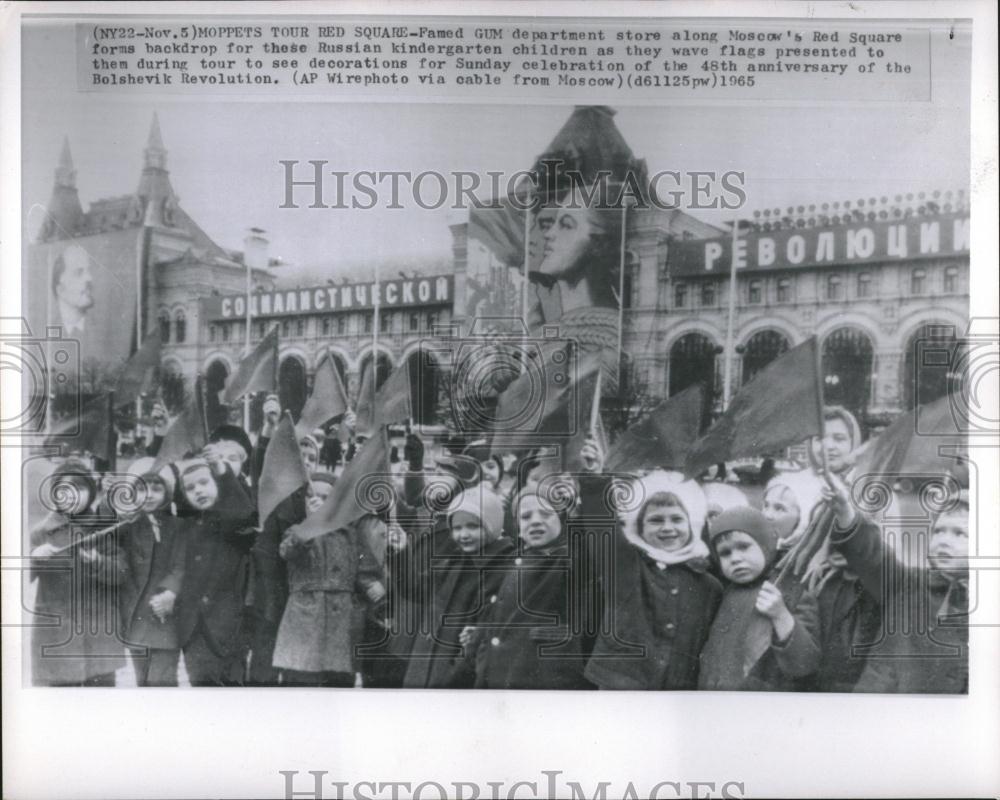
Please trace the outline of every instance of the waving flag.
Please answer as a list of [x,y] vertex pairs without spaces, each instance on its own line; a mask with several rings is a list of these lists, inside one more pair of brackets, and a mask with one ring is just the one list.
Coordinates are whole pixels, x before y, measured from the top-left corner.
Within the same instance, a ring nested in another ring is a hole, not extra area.
[[167,430],[156,456],[155,470],[168,463],[184,458],[187,454],[201,451],[207,442],[208,436],[204,397],[204,379],[199,375],[196,379],[192,394],[179,416],[175,419]]
[[222,401],[228,405],[247,394],[257,392],[274,392],[276,387],[278,355],[278,330],[275,326],[252,352],[242,359],[235,373],[227,383]]
[[349,406],[345,388],[332,358],[328,356],[321,362],[315,373],[312,392],[301,413],[297,427],[299,435],[309,434],[315,429],[325,424],[331,419],[345,413]]
[[262,525],[276,507],[290,495],[309,481],[300,450],[294,424],[290,414],[286,411],[267,447],[263,461],[263,465],[258,488],[258,519]]
[[155,373],[160,364],[161,346],[160,334],[158,328],[146,336],[141,346],[126,362],[118,376],[114,390],[116,402],[122,403],[130,402],[140,394],[151,390]]
[[695,443],[686,461],[685,475],[695,477],[712,465],[739,457],[768,454],[811,437],[822,435],[823,426],[817,343],[815,336],[781,355],[762,370],[736,394],[728,408],[707,433]]
[[662,468],[673,469],[682,468],[688,453],[699,434],[701,423],[703,403],[703,388],[699,383],[669,398],[652,410],[648,416],[633,426],[620,437],[608,456],[605,468],[607,472]]

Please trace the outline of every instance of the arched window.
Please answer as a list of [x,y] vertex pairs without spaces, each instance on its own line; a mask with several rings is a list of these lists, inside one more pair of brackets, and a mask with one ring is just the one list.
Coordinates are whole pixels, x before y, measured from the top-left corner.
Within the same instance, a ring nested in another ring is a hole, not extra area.
[[184,343],[186,340],[186,317],[185,312],[181,309],[176,312],[175,317],[175,341],[178,343]]
[[957,267],[949,267],[945,269],[944,278],[944,292],[949,294],[958,292],[958,281],[959,271]]
[[159,333],[160,339],[162,343],[168,343],[170,340],[170,331],[171,325],[169,313],[165,310],[161,310],[158,315]]
[[843,296],[842,278],[837,274],[828,276],[826,287],[826,299],[831,300],[840,300]]
[[674,291],[674,306],[677,308],[685,308],[687,303],[687,285],[683,283],[676,283]]
[[870,272],[860,272],[857,276],[857,290],[856,294],[859,299],[867,298],[872,296],[872,276]]
[[910,287],[912,295],[924,295],[926,288],[926,270],[922,268],[917,268],[912,271]]
[[744,384],[750,380],[760,371],[780,355],[789,349],[789,341],[783,334],[774,330],[764,330],[755,334],[748,340],[743,353],[743,372],[742,379]]
[[777,283],[777,291],[776,289],[777,302],[782,303],[786,303],[791,301],[791,278],[780,278]]
[[749,281],[748,288],[748,304],[757,304],[761,303],[762,297],[762,281],[758,279]]

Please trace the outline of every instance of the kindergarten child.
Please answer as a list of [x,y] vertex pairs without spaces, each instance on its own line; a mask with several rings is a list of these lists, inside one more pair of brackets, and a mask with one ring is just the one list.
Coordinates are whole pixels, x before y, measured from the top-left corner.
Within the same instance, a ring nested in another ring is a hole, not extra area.
[[724,590],[721,603],[700,658],[699,688],[715,690],[795,690],[795,679],[810,675],[818,668],[820,652],[816,639],[816,599],[808,593],[802,595],[793,615],[780,592],[766,577],[776,555],[777,536],[773,526],[760,512],[750,508],[733,508],[722,513],[710,523],[711,546],[727,584]]
[[152,472],[154,458],[142,458],[130,465],[130,472],[136,476],[144,501],[139,513],[123,526],[121,543],[128,570],[120,588],[120,605],[127,643],[138,686],[176,686],[180,653],[174,611],[175,600],[180,592],[184,573],[185,543],[180,521],[169,511],[174,489],[172,471],[166,468],[158,472]]
[[[289,594],[275,644],[273,666],[281,670],[281,683],[309,686],[353,687],[355,682],[355,651],[363,632],[365,603],[378,603],[385,595],[382,572],[357,524],[309,538],[304,537],[305,528],[302,524],[289,527],[281,543],[279,555],[287,561]],[[312,495],[307,502],[307,518],[319,510],[332,488],[331,476],[314,475],[311,484]]]
[[216,448],[206,452],[212,460],[196,459],[178,464],[182,495],[191,512],[182,519],[186,545],[184,579],[176,606],[178,638],[184,657],[186,670],[192,686],[241,684],[244,680],[244,658],[242,630],[248,561],[253,538],[248,523],[253,513],[253,506],[240,480]]
[[97,495],[97,478],[82,461],[70,457],[54,471],[41,486],[52,513],[31,531],[31,579],[37,582],[31,633],[31,663],[33,684],[48,686],[115,686],[115,671],[125,663],[117,605],[117,586],[124,577],[126,567],[114,532],[100,536],[91,544],[75,544],[85,537],[107,529],[113,520],[96,518],[90,512]]
[[[969,510],[967,495],[960,493],[938,513],[932,523],[925,563],[907,563],[887,548],[878,525],[853,509],[846,485],[834,479],[823,494],[836,513],[836,527],[830,541],[844,556],[849,567],[856,571],[869,594],[880,599],[887,588],[884,617],[898,619],[903,615],[924,615],[924,619],[916,619],[909,628],[887,631],[877,647],[867,647],[867,662],[854,690],[860,692],[964,694],[968,692],[968,532]],[[887,571],[892,577],[888,583],[884,582]]]
[[474,677],[470,661],[464,658],[463,644],[471,641],[473,627],[485,608],[486,599],[495,595],[514,547],[510,540],[501,537],[504,514],[503,502],[493,491],[481,485],[464,491],[450,504],[446,514],[455,551],[443,558],[433,557],[429,584],[433,593],[421,615],[424,630],[415,638],[403,686],[420,688],[466,688],[472,685]]
[[610,615],[596,643],[585,673],[588,679],[603,689],[696,689],[698,680],[699,655],[705,642],[723,590],[718,581],[707,572],[709,551],[701,536],[706,513],[706,498],[697,483],[657,470],[638,481],[637,495],[646,498],[641,506],[627,514],[615,548],[613,598],[606,612]]

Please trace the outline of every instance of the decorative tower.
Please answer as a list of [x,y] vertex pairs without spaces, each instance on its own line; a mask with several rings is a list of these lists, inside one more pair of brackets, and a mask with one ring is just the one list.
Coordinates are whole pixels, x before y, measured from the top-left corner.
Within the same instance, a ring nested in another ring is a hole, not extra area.
[[154,112],[147,145],[144,151],[144,166],[136,193],[142,208],[144,225],[171,227],[175,224],[176,197],[170,182],[166,165],[167,151],[163,144],[157,114]]
[[55,174],[52,196],[47,208],[47,217],[39,235],[39,242],[69,238],[74,235],[83,216],[83,212],[76,184],[76,171],[73,164],[68,138],[64,138],[63,144]]

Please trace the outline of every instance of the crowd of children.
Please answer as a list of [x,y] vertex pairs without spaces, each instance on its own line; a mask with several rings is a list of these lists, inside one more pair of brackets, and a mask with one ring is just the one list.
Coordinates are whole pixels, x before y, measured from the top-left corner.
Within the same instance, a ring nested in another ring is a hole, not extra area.
[[[31,531],[31,577],[36,583],[31,641],[31,675],[36,685],[111,685],[127,654],[139,686],[176,686],[181,663],[191,685],[535,689],[862,691],[961,693],[967,691],[968,505],[962,497],[950,498],[931,525],[927,555],[922,560],[892,549],[879,527],[851,502],[851,454],[862,444],[858,424],[845,409],[827,409],[824,436],[812,444],[812,468],[776,473],[763,487],[759,508],[730,483],[694,481],[661,469],[628,476],[605,474],[599,444],[587,441],[583,474],[568,475],[527,453],[509,471],[483,442],[442,458],[426,471],[423,444],[411,433],[403,450],[396,503],[383,514],[364,514],[345,528],[317,533],[312,520],[337,483],[331,449],[307,435],[299,443],[309,480],[263,520],[257,519],[255,494],[263,457],[278,420],[274,402],[255,445],[239,426],[221,426],[201,453],[168,465],[141,458],[130,466],[142,503],[120,508],[83,459],[67,458],[48,478],[51,513]],[[927,626],[902,631],[884,622],[901,609],[928,609]]]

